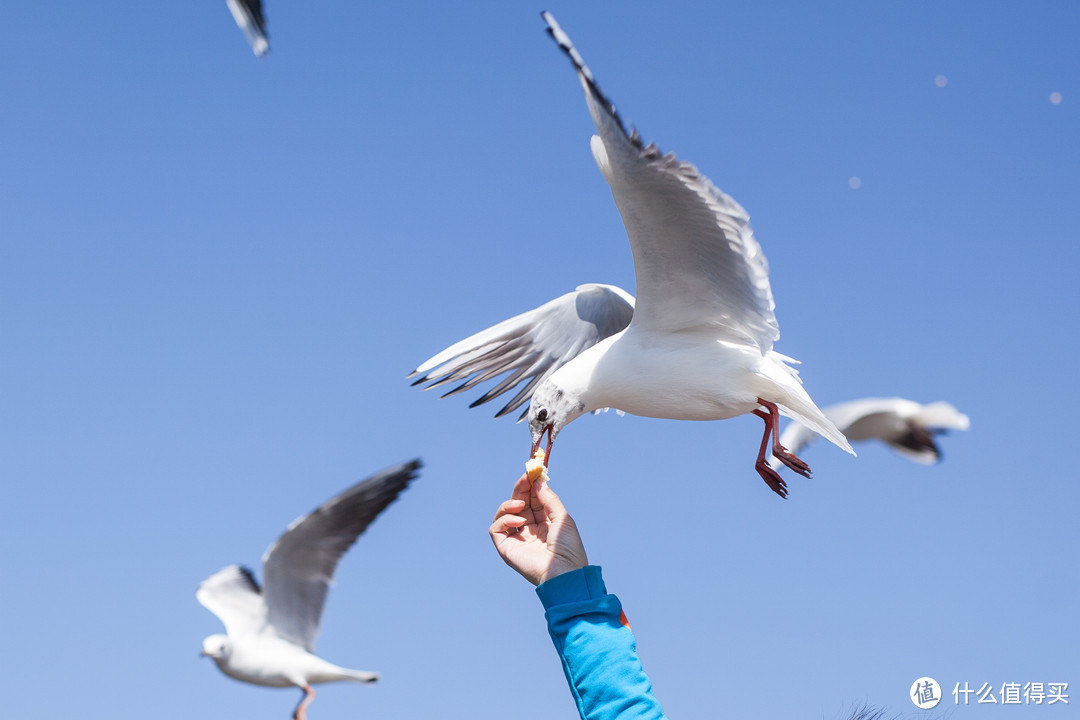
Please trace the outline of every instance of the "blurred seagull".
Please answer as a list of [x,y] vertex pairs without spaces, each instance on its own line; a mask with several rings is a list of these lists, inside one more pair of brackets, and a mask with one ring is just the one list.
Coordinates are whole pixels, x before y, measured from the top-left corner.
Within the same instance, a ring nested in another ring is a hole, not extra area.
[[[822,411],[852,442],[874,439],[882,440],[903,456],[923,464],[933,464],[941,460],[941,452],[933,437],[949,430],[969,430],[970,419],[947,402],[941,401],[924,405],[908,399],[895,398],[865,398],[829,406]],[[797,452],[816,437],[814,432],[793,422],[782,433],[780,443],[791,452]]]
[[266,31],[266,23],[262,8],[262,0],[226,0],[228,8],[237,24],[244,33],[252,47],[253,52],[257,57],[261,57],[269,51],[269,43]]
[[528,417],[535,455],[547,432],[546,465],[553,441],[564,426],[585,413],[610,408],[643,416],[687,420],[718,420],[751,412],[765,420],[765,428],[755,468],[772,490],[786,498],[786,483],[765,460],[771,434],[773,455],[807,478],[809,467],[777,442],[779,415],[789,415],[851,453],[850,445],[804,391],[791,359],[771,349],[779,335],[765,257],[753,235],[746,211],[689,164],[643,144],[636,131],[628,134],[613,104],[601,91],[577,50],[550,14],[544,12],[548,33],[573,62],[598,134],[591,139],[592,155],[610,186],[628,234],[634,259],[638,300],[614,285],[586,284],[536,309],[505,321],[457,343],[421,364],[409,377],[421,375],[413,384],[430,383],[429,388],[463,380],[446,395],[456,394],[504,373],[511,373],[472,404],[480,405],[527,381],[496,416],[506,415],[532,399],[521,419]]
[[196,599],[224,623],[227,634],[214,634],[204,639],[202,655],[211,657],[224,673],[241,681],[272,687],[298,686],[305,692],[292,717],[305,720],[307,707],[315,697],[311,684],[338,681],[373,682],[379,679],[377,673],[345,669],[312,654],[324,604],[338,561],[370,524],[416,476],[422,462],[415,460],[379,472],[336,496],[312,512],[293,521],[263,556],[264,590],[259,587],[249,569],[238,565],[227,566],[202,582],[197,591]]

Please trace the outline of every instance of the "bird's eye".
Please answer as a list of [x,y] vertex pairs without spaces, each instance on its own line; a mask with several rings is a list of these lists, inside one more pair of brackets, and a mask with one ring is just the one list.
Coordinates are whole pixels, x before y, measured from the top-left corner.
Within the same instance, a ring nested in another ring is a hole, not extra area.
[[546,422],[548,417],[548,413],[547,409],[540,409],[537,414],[537,420],[541,422]]

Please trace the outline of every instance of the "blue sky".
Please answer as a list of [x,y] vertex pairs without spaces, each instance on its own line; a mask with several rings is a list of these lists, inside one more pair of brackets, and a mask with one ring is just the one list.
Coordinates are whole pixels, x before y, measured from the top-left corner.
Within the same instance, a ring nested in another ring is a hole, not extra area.
[[769,263],[782,337],[775,348],[799,359],[806,388],[821,406],[870,394],[950,401],[971,417],[971,430],[944,438],[945,462],[927,469],[865,444],[856,460],[822,442],[805,450],[815,478],[790,480],[791,498],[781,502],[753,472],[760,420],[687,423],[606,414],[580,419],[561,435],[552,457],[553,484],[579,522],[590,554],[624,603],[657,694],[671,718],[831,718],[864,701],[919,718],[907,692],[915,678],[931,675],[943,685],[1070,682],[1069,706],[956,705],[947,693],[939,718],[1066,718],[1080,702],[1076,517],[1080,496],[1070,458],[1078,386],[1069,369],[1078,349],[1080,186],[1080,8],[1072,3],[698,3],[436,4],[267,1],[272,54],[256,61],[225,7],[214,3],[9,3],[0,8],[0,461],[4,498],[5,705],[11,717],[287,718],[300,693],[239,685],[197,656],[202,638],[221,626],[193,597],[201,579],[233,561],[257,566],[262,553],[291,520],[376,469],[421,456],[424,473],[342,561],[317,649],[332,662],[383,673],[379,686],[321,686],[311,718],[575,717],[533,590],[498,560],[485,530],[527,457],[527,428],[410,387],[403,377],[425,358],[462,337],[589,281],[633,287],[633,267],[619,216],[588,149],[592,126],[573,71],[544,32],[539,10],[554,12],[626,119],[663,149],[693,163],[748,210]]

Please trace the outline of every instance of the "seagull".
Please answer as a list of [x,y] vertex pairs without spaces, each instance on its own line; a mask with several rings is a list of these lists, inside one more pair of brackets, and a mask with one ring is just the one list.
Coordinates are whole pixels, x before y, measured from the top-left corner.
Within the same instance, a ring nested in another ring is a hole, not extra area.
[[221,620],[228,634],[215,634],[205,638],[201,655],[211,657],[224,674],[244,682],[273,687],[298,686],[304,694],[292,717],[305,720],[307,707],[315,697],[311,684],[339,681],[371,683],[379,679],[377,673],[341,668],[313,654],[325,600],[339,560],[374,519],[397,497],[416,476],[422,463],[417,459],[382,471],[349,488],[310,513],[295,519],[263,556],[264,588],[260,589],[250,569],[233,564],[204,579],[196,593],[197,600]]
[[553,443],[562,428],[585,413],[610,408],[640,416],[686,420],[720,420],[752,412],[766,423],[755,468],[774,493],[787,497],[786,483],[764,457],[770,445],[775,458],[808,478],[809,467],[777,442],[779,415],[790,416],[854,455],[848,442],[816,406],[802,386],[792,359],[771,349],[779,334],[765,256],[753,235],[746,211],[691,165],[642,142],[636,130],[629,134],[611,101],[604,95],[582,58],[550,13],[544,12],[548,33],[573,63],[597,131],[591,142],[592,155],[610,187],[627,232],[634,260],[638,298],[613,285],[586,284],[547,303],[462,340],[424,362],[409,375],[428,388],[464,381],[445,395],[459,393],[508,372],[502,380],[471,405],[483,404],[525,382],[496,416],[505,415],[530,402],[518,420],[528,418],[535,456],[546,433],[545,466]]
[[[908,399],[894,397],[890,398],[865,398],[825,407],[822,412],[853,442],[874,439],[882,440],[906,458],[924,464],[934,464],[941,460],[941,452],[933,437],[951,430],[969,430],[970,419],[948,402],[940,401],[924,405]],[[791,452],[797,452],[816,437],[813,432],[802,426],[792,423],[782,433],[780,443]]]
[[262,8],[262,0],[226,0],[227,5],[234,19],[247,38],[255,55],[260,58],[269,51],[269,43],[266,31],[266,23]]

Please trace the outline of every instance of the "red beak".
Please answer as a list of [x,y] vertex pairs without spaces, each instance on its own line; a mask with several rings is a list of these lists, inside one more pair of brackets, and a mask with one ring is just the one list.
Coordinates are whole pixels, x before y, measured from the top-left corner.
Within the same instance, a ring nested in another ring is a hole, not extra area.
[[552,433],[553,424],[550,424],[545,426],[535,443],[532,444],[530,453],[530,457],[534,457],[546,432],[548,436],[548,439],[545,452],[544,463],[545,469],[548,465],[553,442]]

